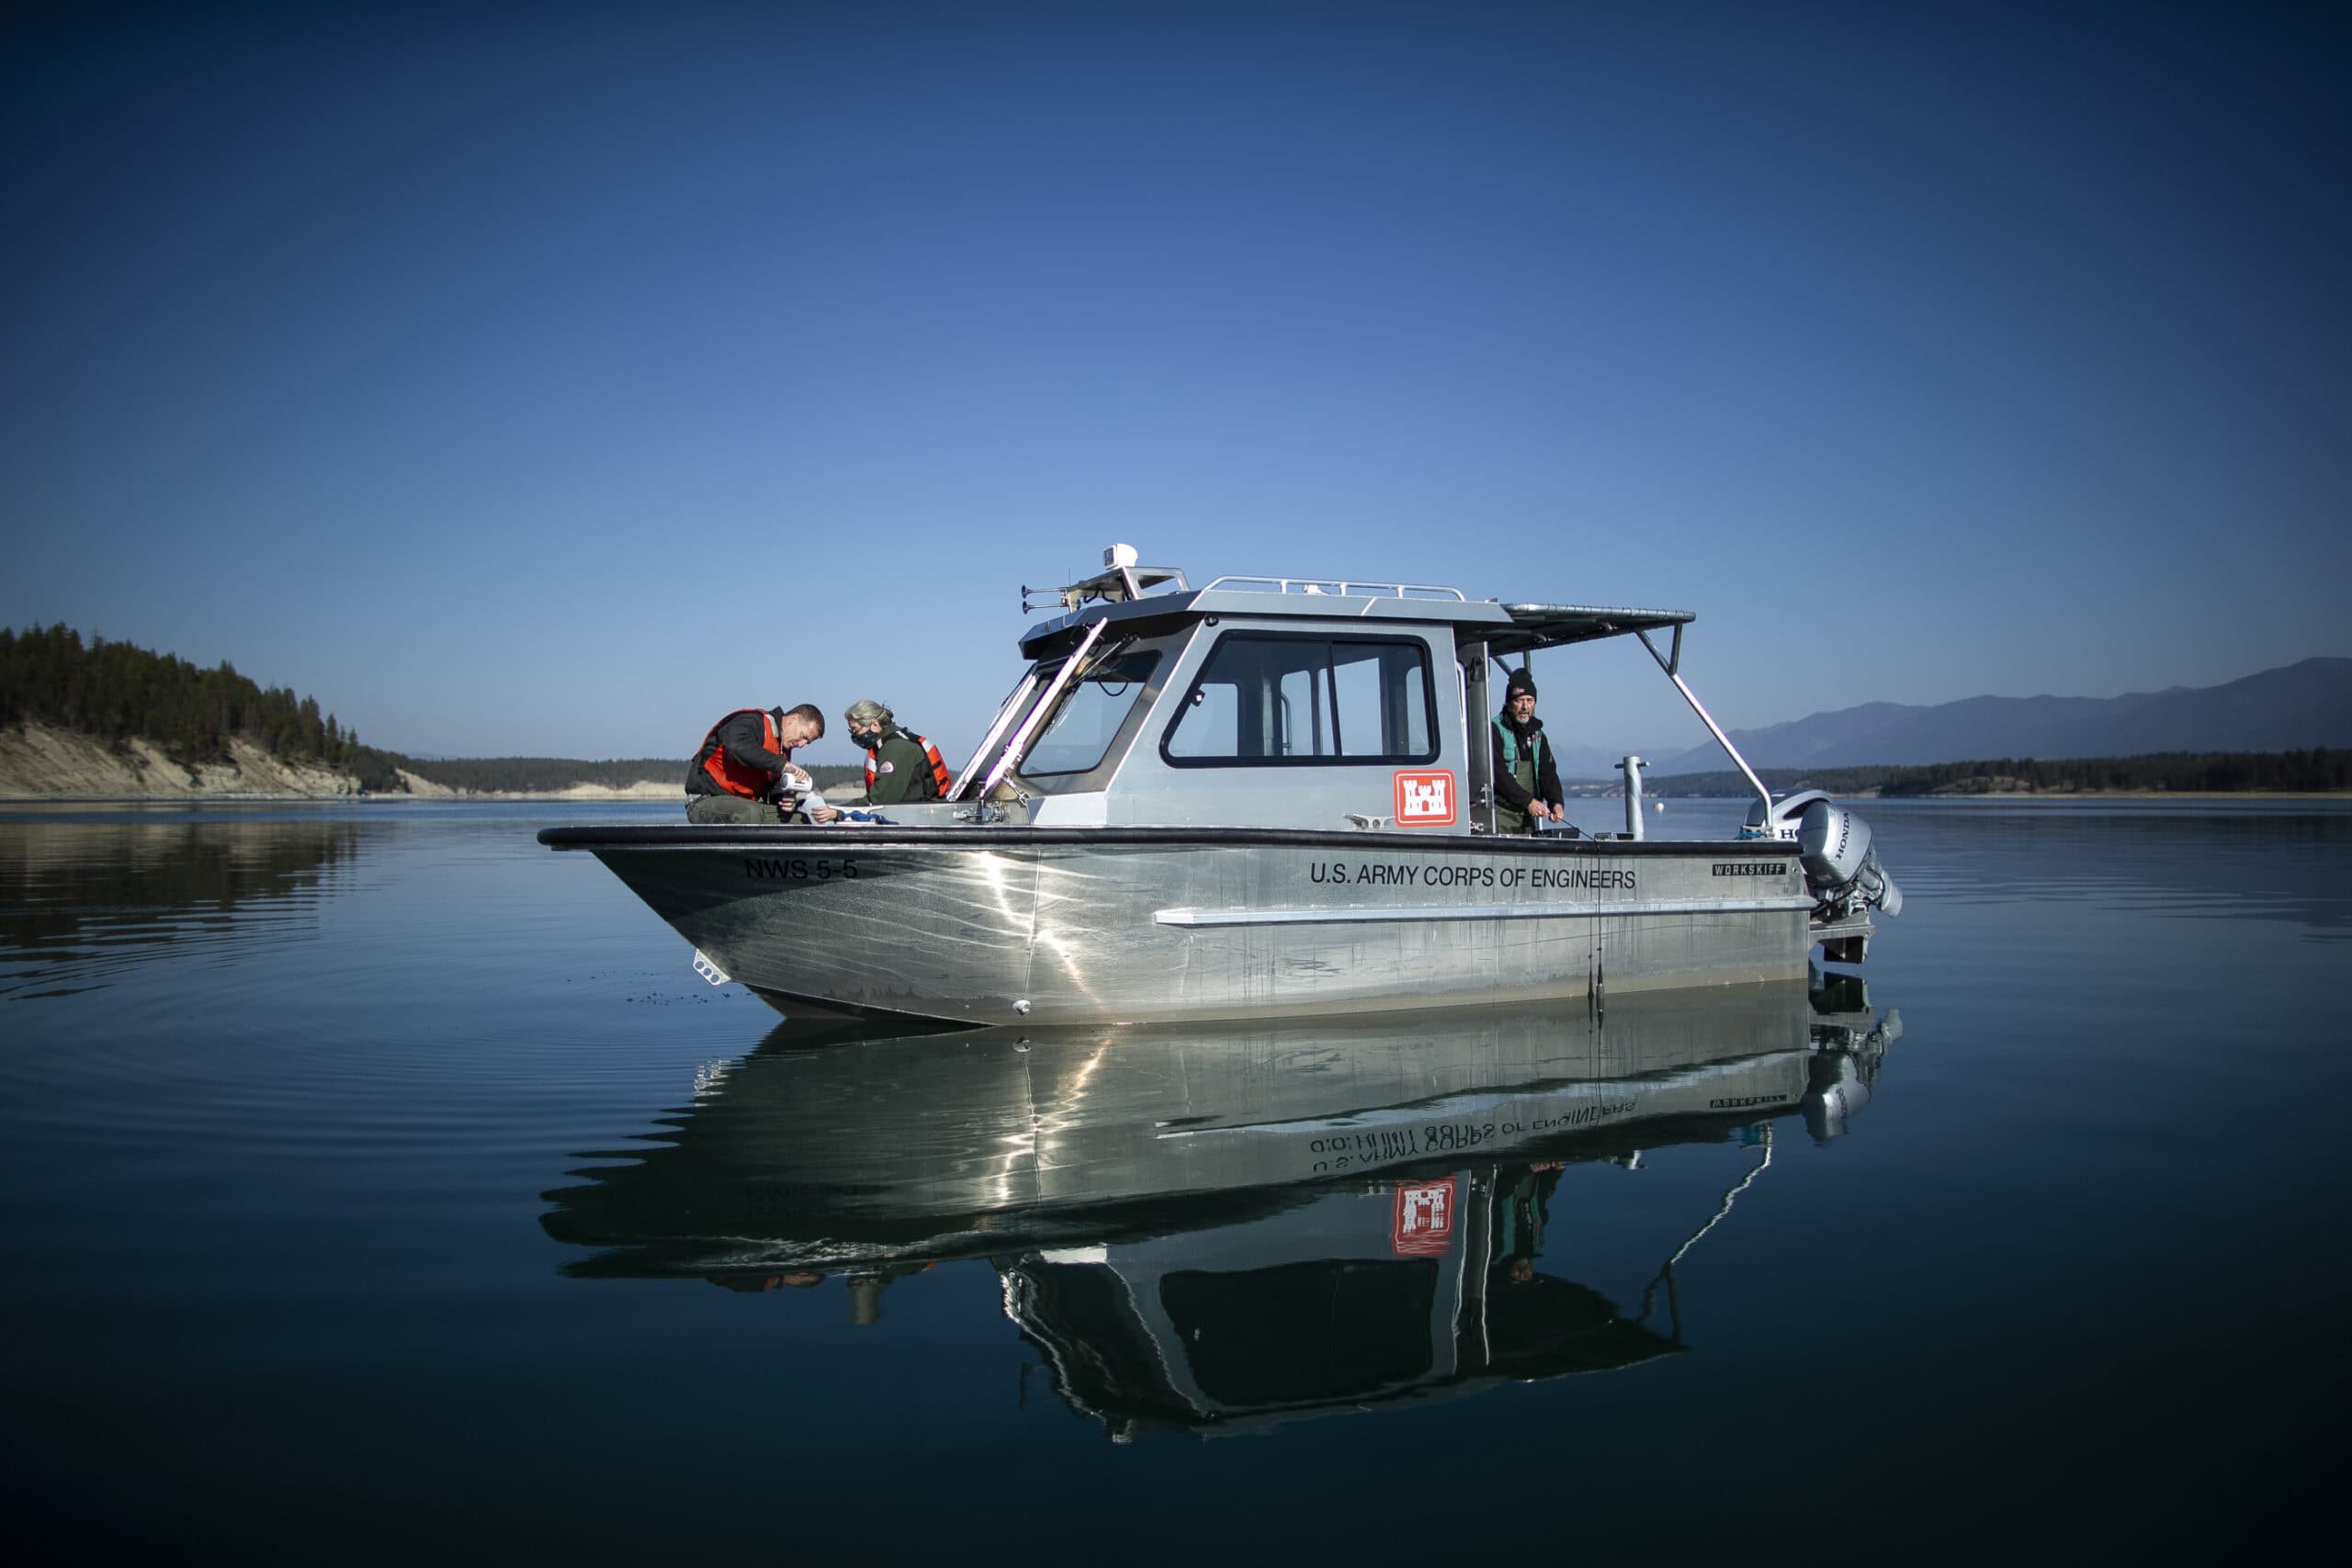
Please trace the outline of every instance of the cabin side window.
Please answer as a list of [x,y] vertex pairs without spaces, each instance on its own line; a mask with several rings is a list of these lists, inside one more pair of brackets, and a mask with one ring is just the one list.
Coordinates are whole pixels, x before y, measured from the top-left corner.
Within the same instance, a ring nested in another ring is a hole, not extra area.
[[1237,632],[1222,636],[1182,704],[1161,746],[1164,758],[1175,766],[1256,766],[1423,763],[1436,760],[1434,695],[1426,645],[1418,639]]

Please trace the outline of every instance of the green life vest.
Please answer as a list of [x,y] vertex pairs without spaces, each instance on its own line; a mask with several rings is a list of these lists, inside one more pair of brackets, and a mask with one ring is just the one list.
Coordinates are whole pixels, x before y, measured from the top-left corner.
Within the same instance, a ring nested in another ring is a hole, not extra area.
[[[1492,722],[1502,751],[1504,773],[1513,777],[1531,796],[1534,795],[1540,775],[1541,761],[1547,745],[1541,731],[1537,731],[1528,755],[1522,758],[1519,751],[1515,732],[1505,719],[1499,716]],[[1498,823],[1505,831],[1517,832],[1522,830],[1526,820],[1524,813],[1504,804],[1498,798],[1495,803]]]
[[[1515,731],[1506,720],[1499,716],[1491,722],[1499,739],[1506,771],[1517,774],[1519,761]],[[1529,760],[1532,769],[1540,773],[1541,760],[1546,743],[1539,730],[1534,737],[1535,744],[1531,750]]]

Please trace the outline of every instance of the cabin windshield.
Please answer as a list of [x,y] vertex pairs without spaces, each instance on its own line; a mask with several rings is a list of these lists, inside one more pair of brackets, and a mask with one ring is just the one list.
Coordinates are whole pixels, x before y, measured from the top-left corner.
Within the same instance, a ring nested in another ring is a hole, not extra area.
[[1030,778],[1087,772],[1101,763],[1138,694],[1159,665],[1161,655],[1158,649],[1131,649],[1094,661],[1089,671],[1070,686],[1055,715],[1034,741],[1020,770]]
[[[1169,637],[1127,640],[1093,654],[1081,672],[1057,698],[1054,709],[1027,747],[1016,769],[1016,777],[1037,794],[1062,794],[1103,787],[1109,772],[1115,768],[1149,704],[1169,653],[1183,640],[1183,634]],[[1040,664],[1035,672],[1041,690],[1050,684],[1061,666],[1053,662]]]

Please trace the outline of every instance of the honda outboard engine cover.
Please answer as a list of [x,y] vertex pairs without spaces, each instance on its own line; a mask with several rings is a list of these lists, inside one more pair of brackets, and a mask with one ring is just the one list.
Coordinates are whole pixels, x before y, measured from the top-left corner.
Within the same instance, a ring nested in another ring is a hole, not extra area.
[[1860,904],[1881,909],[1890,917],[1900,914],[1903,896],[1877,862],[1870,827],[1862,818],[1822,796],[1806,803],[1795,837],[1809,891],[1825,903]]
[[1768,839],[1795,840],[1799,835],[1804,812],[1813,802],[1828,800],[1826,794],[1819,790],[1805,790],[1774,802],[1768,819],[1763,800],[1758,799],[1748,806],[1740,838],[1745,839]]

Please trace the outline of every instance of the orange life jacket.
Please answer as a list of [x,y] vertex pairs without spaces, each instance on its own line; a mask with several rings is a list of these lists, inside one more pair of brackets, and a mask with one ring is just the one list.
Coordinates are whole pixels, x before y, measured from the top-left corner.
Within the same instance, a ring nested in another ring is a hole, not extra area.
[[746,713],[756,713],[763,723],[763,744],[770,752],[784,752],[774,714],[766,710],[750,709],[729,712],[711,728],[697,755],[699,767],[723,792],[756,801],[770,793],[781,780],[779,772],[743,767],[727,755],[719,732],[733,719]]
[[[912,732],[901,729],[898,732],[922,750],[930,765],[936,786],[936,798],[946,798],[952,784],[952,775],[940,752],[928,739]],[[877,750],[868,749],[865,771],[865,790],[870,798],[876,780]]]

